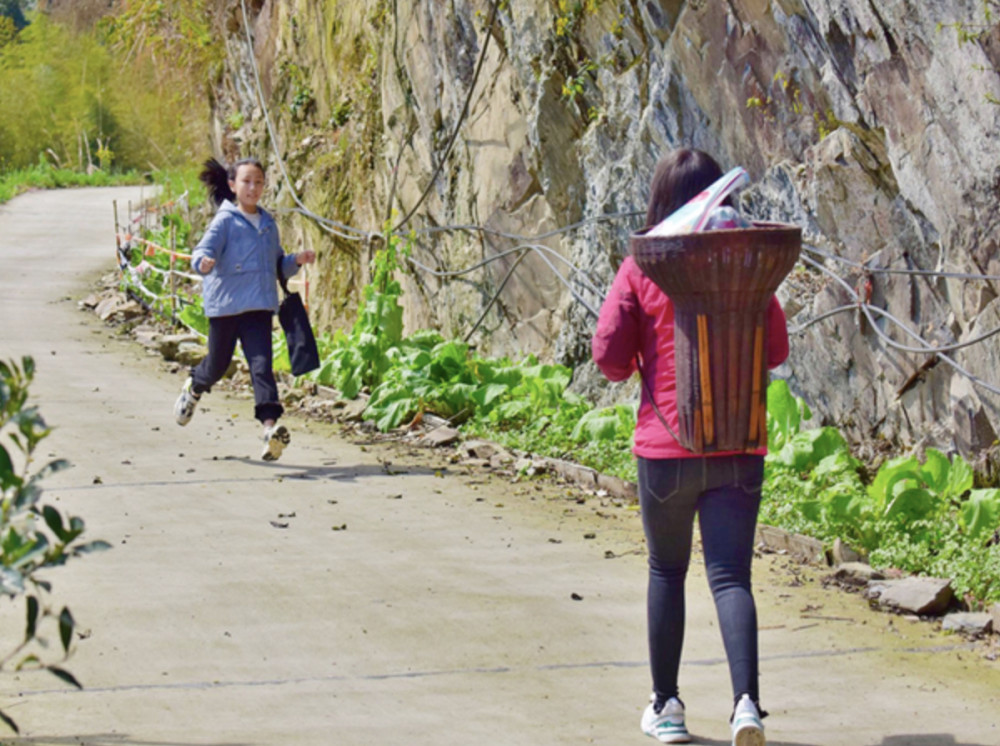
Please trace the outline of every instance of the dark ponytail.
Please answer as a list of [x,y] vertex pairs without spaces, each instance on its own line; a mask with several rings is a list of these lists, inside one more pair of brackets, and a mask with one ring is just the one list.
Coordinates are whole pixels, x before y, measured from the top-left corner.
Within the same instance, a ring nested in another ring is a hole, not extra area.
[[225,165],[213,157],[204,162],[203,168],[198,177],[206,187],[210,197],[217,206],[226,200],[235,201],[235,194],[229,186],[229,181],[234,180],[239,167],[247,164],[256,166],[264,175],[265,171],[263,165],[256,158],[247,158],[241,159],[229,166]]

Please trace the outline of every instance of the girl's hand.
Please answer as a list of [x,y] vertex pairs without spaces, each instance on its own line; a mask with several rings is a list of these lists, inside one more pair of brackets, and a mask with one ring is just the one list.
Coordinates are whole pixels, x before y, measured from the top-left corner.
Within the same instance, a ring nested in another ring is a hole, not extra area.
[[203,257],[198,264],[197,270],[202,274],[208,274],[212,270],[216,263],[216,260],[207,257]]
[[315,262],[316,255],[314,251],[308,250],[307,251],[303,251],[296,254],[296,261],[297,265],[301,266],[305,264],[311,264]]

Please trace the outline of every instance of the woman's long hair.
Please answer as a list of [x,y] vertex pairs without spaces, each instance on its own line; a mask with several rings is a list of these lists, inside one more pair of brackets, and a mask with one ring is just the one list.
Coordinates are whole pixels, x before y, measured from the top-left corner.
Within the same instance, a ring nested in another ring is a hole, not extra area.
[[235,200],[235,195],[228,183],[235,180],[238,168],[243,165],[252,165],[260,169],[262,175],[266,173],[260,161],[254,158],[243,158],[230,165],[223,164],[213,157],[204,162],[203,168],[198,177],[206,187],[210,197],[216,206],[221,205],[224,200]]
[[[650,227],[660,222],[721,177],[722,171],[718,163],[709,155],[700,150],[681,148],[669,153],[660,160],[656,167],[651,186],[645,226]],[[731,205],[731,200],[727,197],[723,204]]]

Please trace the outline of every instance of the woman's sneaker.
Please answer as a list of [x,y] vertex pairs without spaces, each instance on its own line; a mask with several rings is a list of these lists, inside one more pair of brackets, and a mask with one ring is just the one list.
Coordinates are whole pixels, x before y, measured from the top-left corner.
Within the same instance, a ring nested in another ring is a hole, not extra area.
[[200,400],[200,394],[196,394],[192,388],[193,382],[191,377],[188,377],[184,384],[181,392],[175,404],[174,411],[177,423],[182,426],[186,425],[191,420],[197,405]]
[[655,738],[662,743],[687,743],[691,741],[690,735],[685,725],[684,705],[677,697],[671,697],[658,713],[655,709],[655,693],[641,718],[641,729],[645,734]]
[[743,694],[737,702],[731,722],[733,735],[732,742],[733,746],[767,746],[764,734],[764,729],[758,708],[748,694]]
[[283,450],[290,443],[290,436],[289,432],[285,426],[277,424],[265,429],[263,438],[264,442],[262,457],[263,461],[276,461],[280,456]]

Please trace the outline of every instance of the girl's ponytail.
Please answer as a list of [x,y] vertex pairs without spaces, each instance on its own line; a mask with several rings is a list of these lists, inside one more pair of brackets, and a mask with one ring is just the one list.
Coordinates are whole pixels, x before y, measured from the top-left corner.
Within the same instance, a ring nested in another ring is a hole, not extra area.
[[199,173],[199,178],[206,187],[212,200],[217,206],[226,200],[234,201],[235,195],[229,186],[229,175],[227,167],[214,158],[210,158],[204,162],[203,170]]

